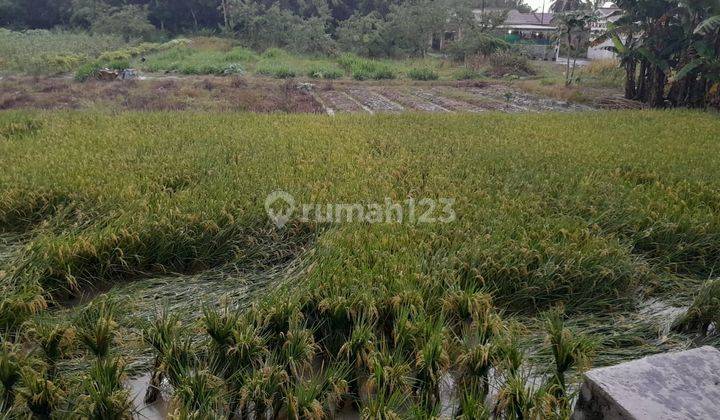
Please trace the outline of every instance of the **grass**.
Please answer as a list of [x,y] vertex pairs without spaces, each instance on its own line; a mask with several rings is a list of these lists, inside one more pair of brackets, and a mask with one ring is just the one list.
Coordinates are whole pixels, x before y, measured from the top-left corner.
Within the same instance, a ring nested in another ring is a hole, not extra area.
[[413,68],[408,71],[407,75],[410,79],[424,81],[437,80],[440,76],[435,71],[429,68]]
[[239,46],[234,45],[232,41],[213,38],[193,38],[189,44],[180,45],[175,48],[145,55],[146,62],[136,60],[131,64],[146,72],[175,72],[183,74],[221,74],[228,65],[233,64],[250,73],[277,78],[299,77],[304,76],[316,79],[340,79],[345,77],[357,80],[378,80],[405,77],[412,80],[452,80],[453,71],[457,68],[454,64],[436,58],[393,60],[375,60],[367,59],[350,54],[343,54],[338,57],[300,55],[277,48],[271,48],[261,53]]
[[49,74],[54,74],[72,71],[82,64],[97,57],[106,52],[128,47],[127,43],[120,36],[99,34],[95,35],[79,32],[36,30],[18,32],[0,28],[0,73]]
[[[34,112],[0,113],[0,191],[0,228],[26,235],[27,243],[16,251],[2,282],[4,295],[0,320],[7,331],[22,331],[23,320],[43,311],[50,296],[57,302],[108,283],[177,272],[200,273],[230,264],[243,273],[268,273],[302,259],[298,276],[262,292],[247,311],[234,312],[235,299],[216,310],[206,306],[197,325],[163,314],[146,330],[145,341],[154,349],[156,378],[166,378],[176,386],[172,409],[180,416],[242,411],[295,413],[299,416],[331,415],[341,404],[356,404],[365,415],[425,416],[438,411],[440,377],[449,372],[458,380],[463,418],[481,418],[495,406],[483,405],[489,389],[498,390],[498,408],[507,416],[531,417],[547,409],[561,416],[570,406],[572,373],[588,367],[596,343],[598,352],[621,352],[640,339],[642,325],[619,336],[608,332],[609,319],[591,337],[578,333],[583,317],[631,307],[635,296],[657,296],[684,278],[709,278],[720,260],[718,143],[720,124],[714,114],[694,112],[599,112],[582,114],[338,116],[182,113]],[[457,221],[445,224],[323,224],[293,220],[282,230],[275,228],[265,216],[264,196],[276,189],[288,190],[299,203],[368,203],[415,198],[453,198]],[[69,403],[99,401],[119,415],[128,413],[127,396],[117,385],[126,368],[116,360],[118,337],[126,332],[111,300],[98,299],[75,315],[77,342],[95,358],[88,377],[71,379]],[[548,357],[532,368],[535,356],[523,351],[524,332],[510,315],[543,318],[542,337],[533,348]],[[15,390],[26,362],[9,343],[0,354],[4,378]],[[716,287],[709,282],[690,312],[704,328],[716,303]],[[57,360],[63,328],[34,339]],[[13,392],[5,396],[20,410],[24,400]],[[28,381],[35,393],[52,387]],[[491,369],[501,373],[498,383],[487,374]],[[189,287],[176,277],[177,290]]]

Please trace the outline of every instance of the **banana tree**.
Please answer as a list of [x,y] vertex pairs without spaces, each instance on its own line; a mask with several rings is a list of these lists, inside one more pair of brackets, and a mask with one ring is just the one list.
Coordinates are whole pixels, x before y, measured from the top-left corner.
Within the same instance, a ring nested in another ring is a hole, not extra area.
[[720,14],[716,14],[702,20],[698,19],[703,16],[704,12],[711,12],[720,13],[719,6],[715,6],[715,10],[700,7],[689,11],[694,18],[690,20],[692,33],[688,33],[688,43],[681,66],[670,80],[673,84],[674,92],[674,99],[677,105],[694,106],[703,106],[707,104],[709,95],[718,90],[720,83],[720,38]]
[[[569,86],[573,81],[578,52],[581,46],[583,40],[583,36],[587,31],[591,22],[595,19],[595,15],[590,11],[581,10],[577,11],[563,13],[556,16],[556,20],[559,32],[559,36],[561,40],[565,40],[568,51],[565,75],[565,85]],[[572,59],[572,68],[571,65],[571,57]]]

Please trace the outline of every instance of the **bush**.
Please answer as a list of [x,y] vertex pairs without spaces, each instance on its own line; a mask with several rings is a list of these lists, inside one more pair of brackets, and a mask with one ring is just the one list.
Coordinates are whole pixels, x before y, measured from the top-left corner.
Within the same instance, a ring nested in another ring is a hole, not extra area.
[[332,80],[340,78],[344,76],[344,72],[340,69],[331,67],[312,67],[308,72],[306,76],[317,79],[325,79]]
[[456,80],[475,80],[483,77],[483,74],[471,68],[466,67],[461,69],[454,73],[453,78]]
[[446,50],[452,59],[456,61],[464,61],[473,56],[478,55],[487,56],[498,51],[507,50],[510,45],[503,40],[494,36],[480,33],[469,35],[460,40],[454,42],[449,45]]
[[226,75],[241,75],[245,73],[244,69],[240,64],[236,63],[232,63],[228,65],[227,65],[221,74]]
[[108,63],[108,64],[103,67],[106,67],[115,70],[119,70],[119,71],[127,69],[131,67],[129,60],[115,60]]
[[283,79],[292,78],[296,76],[296,71],[287,66],[275,64],[260,66],[256,69],[256,73],[262,75],[271,77],[279,79]]
[[94,61],[85,64],[80,67],[77,71],[75,75],[75,81],[83,82],[91,78],[95,78],[98,74],[102,67],[98,61]]
[[489,68],[488,70],[491,76],[500,77],[509,75],[520,76],[532,75],[536,72],[532,67],[529,60],[523,55],[509,51],[498,51],[489,55],[485,61]]
[[592,61],[586,66],[579,68],[576,72],[577,82],[586,86],[599,87],[622,87],[625,80],[625,72],[620,66],[617,60],[612,59],[608,60],[596,60]]
[[287,56],[288,54],[284,49],[278,48],[273,47],[268,49],[262,54],[262,58],[269,59],[273,59]]
[[396,76],[395,71],[388,65],[372,60],[364,59],[352,54],[344,54],[338,59],[338,63],[345,69],[351,73],[352,77],[356,80],[366,80],[371,79],[375,80],[390,79],[394,79]]
[[433,70],[429,68],[414,68],[409,70],[407,74],[410,79],[417,80],[425,81],[436,80],[439,78],[438,74]]
[[258,59],[258,55],[253,51],[249,49],[242,47],[237,47],[225,54],[225,60],[229,62],[233,62],[254,61]]

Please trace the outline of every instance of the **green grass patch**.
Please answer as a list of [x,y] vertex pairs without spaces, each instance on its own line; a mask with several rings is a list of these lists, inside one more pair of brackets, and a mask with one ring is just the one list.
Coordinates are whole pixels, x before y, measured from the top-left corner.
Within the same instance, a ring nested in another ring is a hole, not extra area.
[[428,68],[414,68],[407,71],[407,75],[411,80],[428,81],[437,80],[439,77],[438,73],[432,69]]
[[388,64],[368,59],[362,58],[352,54],[343,54],[338,60],[339,65],[350,73],[353,79],[362,81],[363,80],[375,80],[392,79],[396,78],[396,71]]
[[265,63],[257,66],[255,70],[257,74],[271,77],[279,79],[285,79],[292,78],[296,76],[297,72],[296,70],[286,65],[277,63]]
[[105,52],[117,50],[128,46],[121,36],[111,35],[90,34],[81,32],[37,30],[30,30],[19,32],[0,28],[0,73],[21,73],[37,75],[46,74],[55,74],[73,71],[83,64],[98,57]]
[[344,75],[344,71],[340,68],[328,66],[316,66],[311,67],[307,74],[308,77],[316,79],[325,79],[332,80],[342,78]]

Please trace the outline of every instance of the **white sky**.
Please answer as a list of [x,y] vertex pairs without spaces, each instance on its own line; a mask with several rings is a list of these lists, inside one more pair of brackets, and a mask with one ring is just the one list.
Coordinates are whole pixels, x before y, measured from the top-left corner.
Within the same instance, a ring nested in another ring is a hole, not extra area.
[[[538,12],[542,11],[543,1],[544,0],[525,0],[525,4],[526,3],[533,9],[537,10]],[[546,12],[552,2],[552,0],[545,0],[545,8]]]

